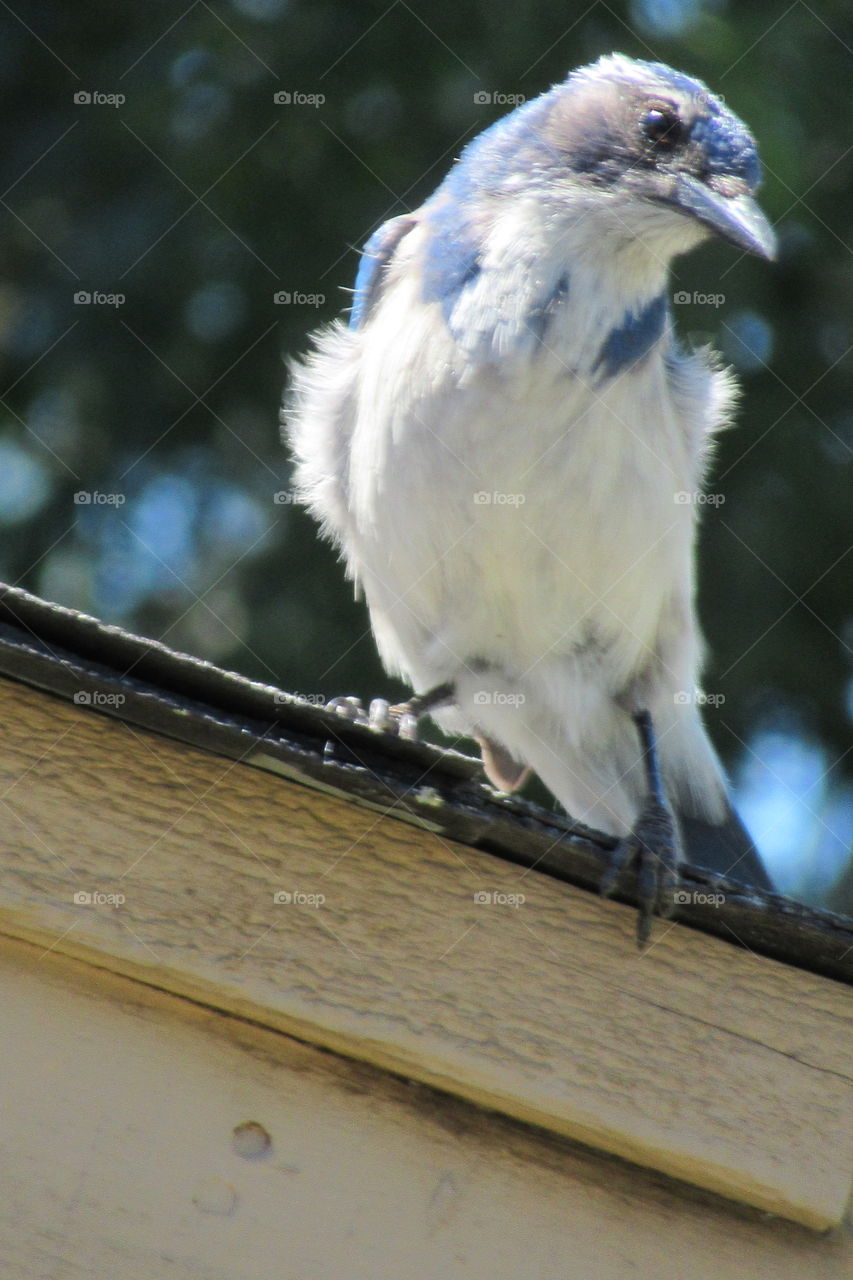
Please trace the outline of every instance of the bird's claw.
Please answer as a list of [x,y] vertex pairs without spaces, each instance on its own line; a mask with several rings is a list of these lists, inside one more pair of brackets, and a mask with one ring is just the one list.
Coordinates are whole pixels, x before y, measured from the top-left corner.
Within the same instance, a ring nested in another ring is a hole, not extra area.
[[431,711],[455,701],[455,688],[452,682],[446,682],[435,686],[422,694],[414,694],[405,702],[391,706],[385,699],[373,699],[367,712],[357,697],[337,697],[326,703],[325,709],[353,722],[370,728],[378,732],[386,732],[405,740],[416,741],[418,737],[418,722],[421,717]]
[[338,696],[325,703],[324,710],[335,714],[341,718],[357,724],[367,724],[368,718],[360,699],[353,696]]
[[636,867],[638,904],[637,933],[638,945],[643,947],[650,937],[652,920],[655,913],[665,917],[671,915],[675,905],[675,892],[678,882],[679,848],[674,820],[668,808],[651,795],[645,803],[632,831],[614,847],[600,882],[601,895],[609,896],[615,891],[625,870]]
[[379,698],[373,699],[366,710],[359,698],[351,696],[340,696],[332,699],[325,704],[325,710],[351,722],[376,731],[388,733],[406,740],[417,740],[417,717],[408,713],[408,704],[391,706],[387,700]]
[[[371,721],[372,727],[379,727],[405,740],[416,741],[418,737],[418,715],[414,713],[409,702],[393,705],[389,705],[387,701],[375,698],[371,704]],[[381,719],[381,723],[373,724],[374,714]]]

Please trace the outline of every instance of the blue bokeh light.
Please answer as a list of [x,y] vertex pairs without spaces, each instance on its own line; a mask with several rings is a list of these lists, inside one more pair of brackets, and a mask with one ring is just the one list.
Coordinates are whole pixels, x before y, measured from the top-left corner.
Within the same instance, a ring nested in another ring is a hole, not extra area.
[[12,439],[0,437],[0,525],[9,526],[31,518],[38,513],[50,497],[52,490],[52,479],[45,465],[27,449]]

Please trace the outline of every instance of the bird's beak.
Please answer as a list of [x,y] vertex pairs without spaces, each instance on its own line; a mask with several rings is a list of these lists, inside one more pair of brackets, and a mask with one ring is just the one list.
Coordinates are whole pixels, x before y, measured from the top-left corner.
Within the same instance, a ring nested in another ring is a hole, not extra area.
[[678,177],[672,203],[684,213],[694,217],[717,235],[745,251],[772,260],[776,255],[776,235],[769,221],[752,196],[744,193],[733,196],[726,196],[714,191],[705,183],[683,172]]

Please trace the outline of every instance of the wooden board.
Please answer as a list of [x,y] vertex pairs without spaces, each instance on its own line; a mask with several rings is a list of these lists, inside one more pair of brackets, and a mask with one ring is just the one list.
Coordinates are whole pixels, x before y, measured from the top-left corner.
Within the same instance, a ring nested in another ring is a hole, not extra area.
[[[732,1205],[461,1102],[134,982],[19,942],[0,941],[0,1035],[6,1051],[0,1085],[0,1269],[11,1280],[365,1280],[428,1280],[456,1276],[479,1280],[626,1280],[803,1280],[845,1280],[853,1271],[853,1236],[839,1233],[830,1238]],[[247,1136],[263,1148],[253,1155]]]
[[98,716],[18,685],[0,684],[3,743],[0,753],[0,847],[7,870],[0,891],[0,929],[426,1083],[819,1230],[839,1222],[848,1199],[853,1161],[852,992],[836,983],[784,967],[673,924],[657,926],[655,946],[641,956],[635,950],[631,911],[378,814]]

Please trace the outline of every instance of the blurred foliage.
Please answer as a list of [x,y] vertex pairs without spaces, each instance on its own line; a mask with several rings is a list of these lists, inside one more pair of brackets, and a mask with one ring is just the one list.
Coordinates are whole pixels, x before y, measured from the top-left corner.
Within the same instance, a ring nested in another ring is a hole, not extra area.
[[307,332],[346,307],[360,245],[379,222],[424,200],[465,142],[502,112],[494,94],[535,95],[575,67],[611,50],[664,61],[705,79],[755,131],[767,169],[762,202],[780,231],[782,252],[774,268],[714,244],[678,262],[674,289],[725,296],[722,304],[676,307],[683,336],[712,340],[739,370],[744,390],[739,426],[721,441],[712,486],[726,501],[706,513],[701,550],[702,612],[711,652],[705,687],[726,699],[708,718],[738,784],[738,798],[782,889],[828,903],[853,843],[851,764],[851,568],[853,211],[848,90],[853,70],[853,11],[841,2],[774,10],[755,0],[648,0],[592,6],[577,18],[564,3],[496,0],[223,0],[129,6],[93,0],[82,6],[34,1],[2,8],[0,58],[7,105],[0,163],[4,232],[0,245],[0,524],[0,578],[306,695],[395,691],[376,660],[364,613],[309,519],[286,501],[290,466],[276,433],[285,356],[305,350]]

